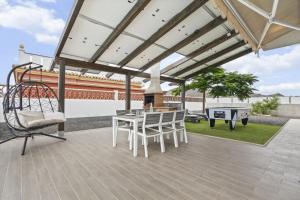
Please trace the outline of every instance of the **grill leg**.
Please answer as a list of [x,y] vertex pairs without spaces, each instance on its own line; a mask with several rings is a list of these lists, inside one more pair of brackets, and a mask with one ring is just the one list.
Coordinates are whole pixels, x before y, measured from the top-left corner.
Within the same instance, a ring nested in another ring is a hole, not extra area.
[[23,148],[21,156],[22,154],[22,156],[26,154],[25,153],[27,142],[29,136],[26,136],[24,141]]

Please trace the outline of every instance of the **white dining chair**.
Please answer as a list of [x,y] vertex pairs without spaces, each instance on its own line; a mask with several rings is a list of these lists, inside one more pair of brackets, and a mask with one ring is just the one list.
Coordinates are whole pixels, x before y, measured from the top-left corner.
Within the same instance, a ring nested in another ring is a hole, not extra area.
[[[117,130],[116,134],[118,134],[118,130],[129,132],[128,133],[129,149],[132,150],[132,135],[133,137],[132,133],[133,127],[131,123],[127,122],[119,122],[118,120],[117,125]],[[117,116],[124,115],[128,114],[130,112],[126,110],[116,110],[116,112]]]
[[170,111],[166,112],[162,112],[162,117],[161,122],[159,127],[159,131],[163,134],[161,135],[166,135],[168,136],[167,139],[169,139],[169,136],[171,133],[173,136],[174,141],[174,145],[177,149],[178,145],[178,142],[176,130],[175,125],[174,127],[175,121],[175,112],[173,111]]
[[[158,112],[147,112],[149,113],[144,113],[144,118],[142,127],[138,128],[137,136],[141,136],[144,146],[145,157],[148,158],[148,138],[154,138],[158,136],[160,137],[160,140],[161,152],[165,152],[165,149],[163,135],[159,128],[160,127],[162,114]],[[134,144],[137,145],[139,144]]]
[[183,142],[183,137],[186,144],[187,143],[188,143],[187,135],[186,131],[185,122],[185,111],[183,110],[179,110],[181,111],[175,111],[175,119],[173,124],[173,128],[175,128],[176,132],[180,132],[180,142]]

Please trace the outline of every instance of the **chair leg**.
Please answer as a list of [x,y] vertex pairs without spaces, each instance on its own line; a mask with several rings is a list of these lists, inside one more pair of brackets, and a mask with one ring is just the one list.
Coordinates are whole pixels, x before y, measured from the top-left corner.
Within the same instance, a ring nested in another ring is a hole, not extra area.
[[128,137],[128,141],[130,141],[130,132],[129,130]]
[[29,136],[26,136],[24,140],[23,148],[22,151],[22,155],[21,153],[22,156],[26,154],[25,153],[27,142]]
[[63,140],[66,140],[66,138],[61,137],[48,134],[42,133],[35,133],[37,134],[50,137]]
[[165,152],[165,146],[164,141],[163,134],[160,135],[160,139],[161,151],[162,153]]
[[180,142],[183,142],[183,130],[181,130],[180,133]]
[[16,138],[19,138],[16,136],[14,136],[10,138],[2,141],[0,143],[1,144],[5,143]]
[[177,133],[174,129],[173,134],[174,142],[175,148],[178,148],[178,142]]
[[145,157],[148,158],[148,154],[147,141],[147,137],[145,136],[143,136],[143,140],[142,140],[144,145]]
[[170,138],[170,136],[169,132],[166,136],[166,137],[169,141]]
[[183,130],[185,143],[188,143],[187,134],[186,129],[184,124],[184,129]]
[[131,131],[129,133],[129,148],[131,151],[133,147],[132,143],[133,139],[132,137],[133,135]]

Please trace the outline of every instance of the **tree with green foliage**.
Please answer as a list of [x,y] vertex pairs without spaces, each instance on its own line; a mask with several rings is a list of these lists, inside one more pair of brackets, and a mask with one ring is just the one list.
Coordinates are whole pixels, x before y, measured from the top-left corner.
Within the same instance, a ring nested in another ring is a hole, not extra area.
[[[221,67],[214,68],[210,68],[202,70],[197,76],[193,77],[191,82],[186,85],[186,90],[195,89],[203,94],[203,108],[202,106],[203,113],[205,112],[206,94],[207,93],[215,98],[222,96],[226,97],[227,96],[237,96],[241,100],[243,100],[250,97],[256,89],[252,85],[257,81],[257,77],[251,74],[240,74],[237,72],[227,72]],[[175,95],[179,95],[181,91],[180,87],[173,89],[172,94]]]
[[273,96],[272,98],[265,99],[262,101],[257,102],[252,104],[252,113],[256,114],[260,114],[269,115],[271,112],[272,111],[277,109],[279,105],[279,98],[277,96]]
[[[222,91],[217,89],[219,81],[219,80],[224,78],[225,72],[223,68],[219,67],[215,68],[213,68],[202,73],[197,76],[193,77],[192,81],[190,83],[186,84],[186,90],[190,90],[191,89],[199,91],[203,96],[203,108],[202,106],[203,113],[205,112],[206,92],[209,92],[210,95],[216,96],[220,96],[222,93]],[[177,86],[172,92],[173,95],[179,95],[181,92],[181,88]]]
[[254,83],[258,81],[256,76],[252,74],[241,74],[237,72],[226,72],[223,80],[220,80],[222,84],[221,88],[218,88],[222,90],[224,94],[220,96],[235,96],[240,100],[244,100],[248,98],[253,94],[256,89],[253,86]]

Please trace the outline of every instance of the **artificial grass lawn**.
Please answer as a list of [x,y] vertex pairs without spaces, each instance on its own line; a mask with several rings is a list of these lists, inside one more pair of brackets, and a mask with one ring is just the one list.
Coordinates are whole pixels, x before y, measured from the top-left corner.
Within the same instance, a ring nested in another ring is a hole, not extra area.
[[275,125],[262,124],[254,123],[249,123],[244,127],[239,121],[236,125],[235,129],[231,131],[229,129],[228,124],[227,124],[222,120],[216,120],[216,123],[214,128],[210,128],[208,122],[208,121],[201,120],[201,122],[199,123],[194,123],[186,122],[186,128],[188,132],[196,133],[213,136],[224,138],[226,138],[253,143],[260,144],[265,144],[273,135],[277,133],[281,126]]

